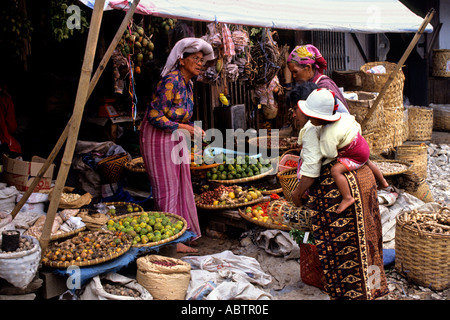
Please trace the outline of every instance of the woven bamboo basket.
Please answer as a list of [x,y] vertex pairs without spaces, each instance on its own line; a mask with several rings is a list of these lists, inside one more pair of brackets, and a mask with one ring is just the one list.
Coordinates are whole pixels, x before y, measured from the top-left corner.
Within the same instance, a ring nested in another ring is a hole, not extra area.
[[294,229],[302,231],[311,231],[311,213],[309,209],[305,206],[297,207],[293,202],[282,199],[280,200],[276,200],[271,202],[267,208],[267,213],[271,218],[272,220],[284,225],[287,225],[290,229]]
[[432,51],[433,52],[432,75],[438,77],[450,77],[450,49],[437,49]]
[[450,235],[424,231],[420,231],[409,221],[404,218],[409,212],[403,212],[398,215],[396,219],[395,244],[395,268],[406,277],[419,285],[440,291],[450,287]]
[[427,177],[428,158],[427,157],[427,146],[424,142],[420,144],[404,144],[397,147],[397,159],[413,163],[412,164],[412,168],[411,166],[410,171],[415,173],[420,178],[426,179]]
[[[355,118],[358,123],[362,123],[377,97],[377,93],[372,92],[356,91],[349,91],[345,93],[356,93],[359,99],[355,100],[351,99],[346,99],[349,109],[350,113],[355,116]],[[383,103],[381,102],[376,109],[362,129],[362,133],[365,134],[373,132],[374,129],[384,126],[385,122],[383,107]]]
[[404,108],[403,115],[402,135],[402,141],[404,142],[408,140],[409,134],[409,116],[408,109]]
[[408,136],[408,140],[413,141],[424,141],[431,140],[432,136],[433,126],[433,109],[426,107],[418,107],[415,106],[407,108],[408,114],[408,130],[409,128]]
[[404,191],[425,202],[434,202],[434,199],[432,193],[428,184],[425,180],[426,179],[420,179],[419,184],[417,189],[413,191],[411,189],[410,191],[406,190]]
[[430,105],[433,109],[433,129],[437,131],[450,131],[450,105],[438,104],[432,104]]
[[[406,142],[407,136],[403,133],[404,123],[404,108],[402,104],[394,107],[388,106],[384,106],[384,115],[387,120],[391,126],[389,129],[390,136],[392,140],[392,146],[395,147],[402,145],[405,140]],[[386,126],[386,130],[388,130],[387,128]]]
[[371,153],[376,154],[380,154],[386,152],[388,152],[393,149],[393,138],[394,126],[390,125],[386,125],[384,128],[375,129],[371,136],[365,136],[365,138],[369,137],[370,143],[368,142],[371,147]]
[[299,183],[297,177],[297,168],[290,168],[292,169],[287,169],[282,171],[277,174],[277,177],[282,187],[283,193],[284,196],[287,201],[292,201],[292,197],[291,194],[295,189]]
[[[370,62],[365,64],[360,68],[361,74],[362,86],[362,90],[368,92],[380,92],[384,85],[387,81],[390,75],[396,66],[396,64],[390,62],[384,61],[382,62]],[[389,106],[403,105],[403,92],[405,76],[401,68],[397,73],[394,79],[386,91],[382,99],[384,107]],[[377,74],[369,73],[365,72],[373,67],[383,65],[386,69],[386,73],[382,74]]]
[[124,171],[125,165],[128,161],[128,153],[121,153],[119,154],[113,155],[102,160],[97,164],[97,168],[102,178],[105,183],[114,183],[120,181],[122,177]]
[[291,228],[287,226],[280,223],[281,224],[270,223],[259,221],[251,218],[247,216],[243,210],[239,209],[238,210],[238,211],[241,217],[248,221],[261,227],[267,228],[270,229],[276,229],[286,231],[290,231]]

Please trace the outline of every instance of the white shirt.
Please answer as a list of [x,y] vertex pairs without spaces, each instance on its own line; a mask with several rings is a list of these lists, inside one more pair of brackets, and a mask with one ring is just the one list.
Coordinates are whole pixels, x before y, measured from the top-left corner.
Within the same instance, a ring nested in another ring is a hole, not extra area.
[[321,126],[314,126],[309,120],[300,131],[298,139],[298,144],[302,146],[301,150],[300,155],[302,162],[301,168],[299,173],[308,177],[315,178],[320,176],[321,165],[322,155],[320,150],[319,135],[320,130]]

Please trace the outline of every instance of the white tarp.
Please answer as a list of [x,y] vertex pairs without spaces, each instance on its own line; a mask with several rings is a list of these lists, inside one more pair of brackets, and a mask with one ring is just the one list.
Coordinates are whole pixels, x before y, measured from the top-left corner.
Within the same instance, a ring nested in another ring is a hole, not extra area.
[[[400,2],[396,0],[380,0],[372,1],[350,0],[316,0],[312,1],[296,0],[212,0],[208,1],[202,0],[141,0],[136,10],[139,14],[198,21],[215,22],[281,29],[302,30],[315,30],[362,33],[407,32],[416,32],[419,28],[423,19],[415,14]],[[131,4],[132,0],[105,0],[105,10],[127,10]],[[94,0],[81,0],[86,6],[93,8]],[[429,23],[424,32],[432,32],[433,28]]]

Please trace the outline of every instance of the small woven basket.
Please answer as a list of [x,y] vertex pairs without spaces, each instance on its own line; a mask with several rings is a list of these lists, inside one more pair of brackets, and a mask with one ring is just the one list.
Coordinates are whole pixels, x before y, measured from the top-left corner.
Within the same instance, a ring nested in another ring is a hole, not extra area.
[[424,141],[431,140],[432,136],[433,126],[433,109],[425,107],[418,107],[414,106],[407,108],[408,112],[408,140],[413,141]]
[[311,214],[309,209],[304,206],[298,207],[292,202],[283,199],[279,200],[271,201],[267,209],[267,213],[271,218],[274,221],[278,222],[279,224],[286,225],[290,228],[295,229],[302,231],[311,231]]
[[408,136],[403,133],[404,125],[404,108],[402,104],[393,107],[389,106],[384,106],[384,115],[386,120],[387,118],[391,127],[385,127],[387,132],[389,130],[390,137],[392,140],[392,147],[396,147],[403,144],[404,140],[405,142]]
[[287,169],[277,173],[277,177],[282,187],[283,193],[284,196],[287,201],[292,201],[292,197],[291,194],[295,189],[299,183],[297,177],[297,168],[290,168],[292,169]]
[[431,104],[433,105],[429,105],[433,108],[433,129],[437,131],[450,131],[450,105],[440,104]]
[[437,50],[433,50],[433,52],[432,75],[438,77],[450,77],[450,49],[435,49]]
[[[384,85],[387,81],[390,75],[395,68],[397,64],[385,61],[380,62],[370,62],[365,64],[360,68],[361,74],[362,86],[362,90],[368,92],[380,92]],[[386,91],[384,96],[382,100],[384,107],[389,106],[397,106],[403,104],[403,92],[405,76],[401,68],[397,73],[394,79]],[[386,68],[386,73],[382,74],[370,73],[365,72],[375,66],[379,66],[382,65]]]
[[125,165],[128,161],[128,153],[121,153],[119,154],[113,155],[102,160],[97,164],[97,168],[102,178],[105,183],[114,183],[120,181],[122,177],[124,171]]
[[434,202],[434,199],[432,193],[428,184],[425,180],[426,179],[420,179],[419,184],[417,189],[413,191],[407,191],[406,189],[406,192],[425,202]]
[[[403,212],[396,216],[395,249],[396,254],[395,261],[395,267],[398,271],[417,284],[439,291],[444,290],[450,287],[450,234],[446,234],[424,231],[416,227],[413,222],[407,218],[409,212]],[[449,209],[444,207],[440,209],[439,214],[442,214],[443,209]]]
[[[360,91],[349,91],[345,93],[356,93],[358,97],[358,100],[350,99],[346,99],[349,109],[350,113],[355,116],[357,122],[362,123],[377,97],[377,93]],[[373,132],[373,130],[385,124],[385,120],[382,101],[378,105],[376,109],[362,129],[362,133],[365,134]]]
[[416,173],[419,178],[427,178],[428,161],[427,154],[427,146],[424,142],[420,144],[405,144],[397,147],[397,159],[409,162],[413,163],[409,171]]

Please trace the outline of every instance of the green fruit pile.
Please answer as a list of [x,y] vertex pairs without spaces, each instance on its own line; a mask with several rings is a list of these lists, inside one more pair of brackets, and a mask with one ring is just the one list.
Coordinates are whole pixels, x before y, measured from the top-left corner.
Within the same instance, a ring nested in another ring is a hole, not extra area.
[[132,240],[132,245],[146,244],[149,243],[164,240],[180,232],[183,228],[183,222],[179,220],[173,223],[170,218],[161,212],[143,212],[141,215],[129,216],[119,219],[112,219],[107,222],[107,229],[111,231],[117,231],[122,232],[130,236]]
[[124,34],[118,44],[118,47],[124,57],[128,58],[128,55],[131,55],[132,60],[136,66],[142,66],[145,62],[153,59],[154,44],[151,40],[152,36],[148,36],[145,32],[144,28],[133,24],[131,27],[131,33],[129,29],[125,30]]
[[224,158],[225,163],[213,168],[208,171],[206,175],[207,179],[214,180],[232,180],[250,177],[261,174],[265,173],[270,170],[271,170],[272,166],[271,161],[267,159],[253,158],[247,155],[243,156],[239,156],[235,157],[231,164],[229,159]]

